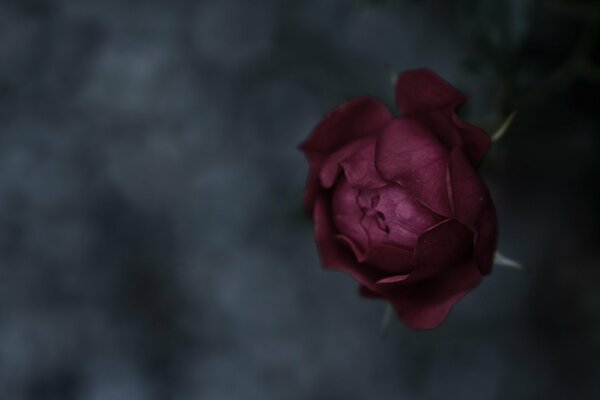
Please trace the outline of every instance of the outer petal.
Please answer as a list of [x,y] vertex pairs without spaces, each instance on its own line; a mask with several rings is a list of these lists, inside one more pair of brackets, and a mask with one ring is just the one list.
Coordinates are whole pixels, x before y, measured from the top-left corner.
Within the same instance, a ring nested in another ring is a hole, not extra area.
[[388,108],[381,101],[368,97],[363,97],[348,101],[326,115],[309,136],[300,146],[305,153],[326,156],[330,154],[342,145],[349,143],[355,140],[375,133],[384,127],[392,118]]
[[414,266],[411,264],[412,252],[393,246],[377,245],[370,248],[365,257],[365,262],[388,274],[399,275],[404,275],[410,273]]
[[401,274],[407,274],[414,268],[411,262],[412,252],[392,246],[376,245],[368,249],[366,252],[362,250],[349,238],[343,235],[336,235],[335,238],[353,252],[356,259],[362,268],[373,271],[373,276],[377,275],[379,280],[385,277],[393,276]]
[[463,262],[471,257],[473,248],[473,233],[455,220],[446,220],[431,228],[420,236],[413,257],[413,263],[417,266],[411,277],[411,281],[434,277],[455,265]]
[[405,115],[423,112],[442,108],[453,109],[462,104],[467,100],[466,96],[451,85],[430,69],[419,69],[417,70],[407,71],[399,75],[396,84],[396,103],[401,113]]
[[306,210],[310,213],[319,190],[318,183],[320,166],[324,159],[342,146],[357,139],[377,133],[392,119],[392,115],[384,104],[375,99],[364,97],[346,102],[325,116],[321,122],[317,125],[309,137],[299,146],[308,158],[310,168],[304,202]]
[[333,225],[330,214],[323,198],[319,197],[315,202],[313,216],[315,224],[315,236],[318,250],[323,267],[343,271],[349,273],[361,284],[374,291],[378,290],[375,282],[383,277],[360,266],[349,249],[342,243],[335,238],[337,234]]
[[453,305],[470,290],[477,286],[482,278],[475,264],[471,259],[448,269],[445,273],[433,279],[422,281],[409,286],[399,286],[395,292],[386,296],[390,301],[394,308],[398,317],[413,329],[432,329],[438,326],[446,317]]
[[436,213],[448,217],[452,215],[447,189],[447,160],[448,154],[445,148],[416,120],[408,118],[395,119],[381,133],[377,143],[375,159],[376,166],[385,180],[397,180],[402,186]]
[[308,173],[307,182],[304,195],[303,203],[305,211],[309,214],[313,213],[314,204],[319,194],[322,189],[319,184],[319,175],[317,167],[318,163],[317,161],[310,161],[310,158],[308,158],[311,165]]
[[354,187],[362,189],[370,189],[384,186],[388,183],[383,179],[375,166],[375,156],[377,137],[371,137],[365,141],[364,145],[357,150],[353,155],[340,163],[340,166],[343,170],[347,180]]
[[490,137],[482,130],[460,119],[456,114],[457,109],[467,100],[466,96],[436,74],[432,70],[422,69],[420,70],[408,71],[398,76],[396,88],[396,102],[398,107],[403,115],[411,115],[418,119],[428,127],[449,150],[457,147],[461,147],[473,165],[478,165],[490,146]]
[[455,114],[454,110],[436,109],[415,116],[432,134],[436,136],[441,143],[450,151],[458,147],[463,151],[472,165],[477,166],[481,161],[489,148],[491,141],[490,137],[480,129],[462,120]]
[[452,113],[452,120],[455,126],[460,130],[462,134],[463,150],[469,160],[474,166],[478,166],[489,149],[491,142],[491,137],[480,128],[463,120],[454,113]]
[[334,184],[340,172],[343,170],[347,180],[354,188],[367,189],[379,187],[386,184],[375,167],[375,148],[377,140],[377,136],[370,136],[356,141],[343,146],[325,159],[322,164],[319,173],[320,184],[325,188],[331,188]]
[[454,150],[449,157],[448,169],[449,189],[456,219],[477,233],[482,219],[488,208],[493,207],[490,196],[483,182],[474,169],[469,163],[462,152],[458,150]]
[[362,148],[370,145],[374,147],[374,139],[370,137],[358,140],[357,140],[341,147],[329,156],[325,158],[321,165],[319,172],[319,180],[322,187],[327,188],[331,188],[334,184],[342,168],[340,164],[341,163],[349,158]]
[[449,160],[448,173],[452,200],[456,219],[476,233],[475,250],[476,260],[482,273],[490,273],[497,239],[497,225],[495,209],[487,188],[460,150],[456,150],[451,153]]

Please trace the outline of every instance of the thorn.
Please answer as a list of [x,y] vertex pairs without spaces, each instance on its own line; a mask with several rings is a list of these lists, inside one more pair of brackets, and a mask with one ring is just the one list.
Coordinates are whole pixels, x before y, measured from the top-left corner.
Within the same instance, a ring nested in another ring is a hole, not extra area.
[[390,64],[386,62],[385,65],[385,69],[388,76],[393,86],[397,85],[396,84],[398,75],[394,70]]
[[513,111],[505,120],[498,130],[492,135],[492,142],[497,142],[506,132],[512,123],[516,115],[516,111]]
[[523,269],[523,265],[520,263],[505,256],[498,252],[495,252],[494,264],[502,266],[504,266],[516,269]]

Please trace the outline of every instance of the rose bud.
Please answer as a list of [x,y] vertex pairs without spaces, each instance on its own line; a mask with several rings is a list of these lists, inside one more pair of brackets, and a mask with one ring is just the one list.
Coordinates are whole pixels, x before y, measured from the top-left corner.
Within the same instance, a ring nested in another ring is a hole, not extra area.
[[432,329],[444,320],[453,304],[481,282],[482,276],[491,273],[497,237],[496,213],[488,191],[476,171],[490,145],[490,137],[479,128],[460,119],[456,113],[467,97],[430,70],[415,70],[400,74],[396,84],[396,102],[402,117],[394,117],[380,100],[365,97],[348,101],[326,115],[300,147],[308,159],[310,167],[305,195],[305,208],[314,220],[317,247],[324,267],[350,273],[360,284],[362,294],[386,299],[393,306],[397,317],[414,329]]

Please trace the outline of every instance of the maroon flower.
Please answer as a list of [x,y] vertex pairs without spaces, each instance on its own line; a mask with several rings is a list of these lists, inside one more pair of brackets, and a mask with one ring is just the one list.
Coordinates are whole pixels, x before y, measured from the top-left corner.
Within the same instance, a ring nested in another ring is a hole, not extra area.
[[398,77],[395,100],[402,115],[399,119],[391,115],[385,105],[373,98],[360,98],[346,102],[325,117],[301,146],[309,161],[310,168],[305,196],[305,207],[314,219],[316,240],[322,263],[326,267],[348,272],[360,283],[362,294],[385,298],[392,304],[398,317],[411,327],[418,329],[434,328],[444,320],[453,304],[481,281],[482,276],[491,272],[497,236],[497,225],[494,207],[487,189],[475,170],[490,146],[490,139],[482,130],[460,119],[456,114],[456,109],[466,101],[466,97],[430,70],[417,70],[403,73]]

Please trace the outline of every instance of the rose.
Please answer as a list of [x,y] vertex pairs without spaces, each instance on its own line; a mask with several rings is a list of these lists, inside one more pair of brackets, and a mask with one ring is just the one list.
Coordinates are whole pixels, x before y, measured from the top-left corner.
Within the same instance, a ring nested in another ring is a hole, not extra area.
[[497,226],[495,210],[487,189],[475,170],[490,146],[489,136],[480,129],[460,119],[455,112],[466,100],[465,96],[430,70],[415,70],[400,74],[396,84],[396,102],[402,116],[398,118],[391,115],[385,105],[375,99],[363,97],[346,102],[324,117],[300,148],[308,158],[310,168],[305,195],[305,207],[314,219],[316,241],[323,267],[349,272],[360,284],[362,294],[384,298],[390,302],[399,318],[414,329],[432,329],[444,320],[452,306],[465,294],[479,284],[483,276],[491,272],[497,236]]

